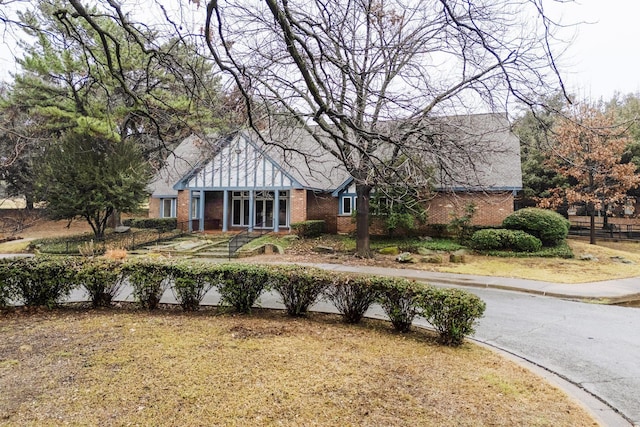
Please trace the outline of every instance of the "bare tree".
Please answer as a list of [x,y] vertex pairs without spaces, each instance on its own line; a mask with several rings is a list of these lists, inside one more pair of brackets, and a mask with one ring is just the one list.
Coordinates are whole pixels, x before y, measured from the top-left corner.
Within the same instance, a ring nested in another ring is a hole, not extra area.
[[455,164],[472,164],[485,149],[475,138],[460,138],[465,129],[456,122],[434,121],[434,117],[456,115],[475,110],[505,110],[512,99],[531,104],[543,94],[563,86],[551,48],[551,34],[554,24],[544,13],[541,0],[337,0],[287,1],[213,0],[208,3],[205,34],[209,49],[221,69],[229,75],[242,93],[251,126],[267,143],[280,142],[291,150],[297,148],[273,134],[281,123],[303,129],[316,140],[317,144],[340,161],[355,180],[357,195],[357,253],[369,257],[369,198],[373,189],[387,177],[410,169],[418,184],[426,179],[415,172],[428,172],[423,159],[435,164],[440,174],[447,175]]

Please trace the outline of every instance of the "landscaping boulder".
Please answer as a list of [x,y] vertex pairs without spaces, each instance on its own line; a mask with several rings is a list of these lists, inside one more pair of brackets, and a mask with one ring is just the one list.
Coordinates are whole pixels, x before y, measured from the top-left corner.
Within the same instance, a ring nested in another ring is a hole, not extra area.
[[419,255],[428,256],[435,254],[436,252],[427,248],[422,247],[418,247],[417,251]]
[[398,255],[400,252],[399,248],[396,246],[392,246],[390,247],[386,247],[379,250],[379,253],[385,255]]
[[423,263],[440,264],[444,262],[442,255],[435,253],[432,254],[427,256],[422,257],[419,261]]
[[462,250],[458,251],[457,251],[450,254],[449,259],[451,263],[466,263],[466,252]]
[[403,252],[396,257],[396,261],[400,263],[416,263],[416,261],[412,253],[407,252]]
[[318,253],[331,254],[335,253],[335,249],[332,247],[319,245],[313,248],[314,253],[315,252]]

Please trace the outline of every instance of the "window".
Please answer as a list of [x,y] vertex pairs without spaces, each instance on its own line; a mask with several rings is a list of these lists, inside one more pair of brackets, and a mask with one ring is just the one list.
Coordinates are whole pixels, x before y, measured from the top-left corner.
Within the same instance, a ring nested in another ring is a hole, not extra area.
[[343,195],[341,198],[340,210],[340,214],[345,215],[350,215],[356,208],[356,196],[352,195]]
[[161,206],[160,213],[161,218],[172,218],[176,217],[176,208],[175,210],[176,202],[176,198],[164,198],[160,200]]
[[232,226],[249,226],[249,191],[234,191],[232,194]]
[[288,212],[287,205],[288,197],[282,197],[282,193],[279,199],[279,226],[286,227],[288,226]]
[[191,200],[191,219],[198,219],[200,215],[200,198],[198,197],[193,197]]

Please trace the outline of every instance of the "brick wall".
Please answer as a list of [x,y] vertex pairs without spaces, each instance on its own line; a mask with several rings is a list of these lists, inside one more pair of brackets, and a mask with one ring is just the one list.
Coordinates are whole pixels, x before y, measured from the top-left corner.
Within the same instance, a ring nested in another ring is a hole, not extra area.
[[[513,212],[513,197],[511,192],[488,193],[479,193],[445,194],[440,193],[428,204],[427,209],[428,215],[427,224],[417,233],[426,232],[429,224],[447,224],[451,221],[453,213],[459,216],[465,215],[465,207],[470,203],[475,203],[477,209],[471,223],[475,225],[500,225],[506,216]],[[337,216],[337,233],[353,233],[356,229],[356,225],[351,216]],[[382,235],[387,234],[383,219],[372,219],[370,229],[371,235]],[[398,230],[396,234],[402,235],[404,231]]]
[[308,190],[306,203],[307,209],[307,219],[312,220],[324,220],[326,224],[326,232],[334,234],[338,231],[337,219],[338,207],[338,198],[332,196],[328,193],[315,193]]
[[154,198],[150,197],[149,200],[148,204],[149,208],[149,218],[159,218],[160,216],[160,203],[161,199],[157,198]]
[[293,189],[290,193],[290,222],[291,224],[307,220],[307,199],[306,195],[307,191],[303,189]]
[[435,198],[431,200],[427,208],[428,216],[428,223],[435,224],[445,224],[449,223],[454,215],[461,216],[465,215],[465,207],[472,202],[476,205],[476,212],[472,220],[472,225],[497,225],[501,224],[505,217],[513,212],[513,196],[511,192],[500,192],[498,193],[460,193],[452,194],[438,193]]
[[178,192],[176,211],[177,220],[178,224],[184,223],[189,220],[189,212],[190,208],[189,203],[189,190],[183,190]]

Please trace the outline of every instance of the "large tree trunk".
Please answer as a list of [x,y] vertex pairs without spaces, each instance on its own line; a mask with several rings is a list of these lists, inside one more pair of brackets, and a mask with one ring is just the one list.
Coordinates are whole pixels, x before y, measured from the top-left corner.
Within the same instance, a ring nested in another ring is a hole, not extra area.
[[363,258],[371,258],[372,256],[370,245],[369,222],[369,204],[372,187],[369,185],[356,184],[357,203],[356,206],[356,255]]

